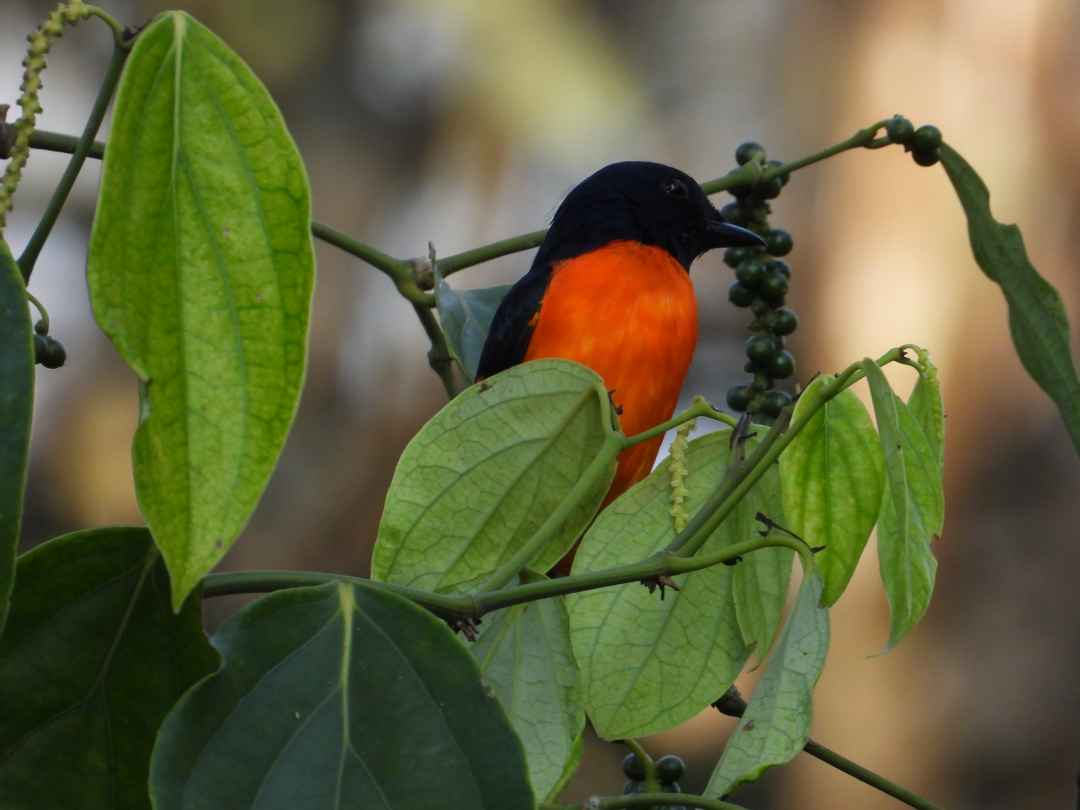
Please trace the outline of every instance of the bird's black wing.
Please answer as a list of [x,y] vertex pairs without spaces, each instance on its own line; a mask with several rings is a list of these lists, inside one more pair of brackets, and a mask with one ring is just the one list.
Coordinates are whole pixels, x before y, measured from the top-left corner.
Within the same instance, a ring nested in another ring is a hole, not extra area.
[[551,279],[550,265],[545,261],[542,265],[535,263],[528,273],[517,282],[501,301],[493,319],[483,348],[477,372],[477,379],[486,378],[517,364],[523,362],[535,325],[535,319]]

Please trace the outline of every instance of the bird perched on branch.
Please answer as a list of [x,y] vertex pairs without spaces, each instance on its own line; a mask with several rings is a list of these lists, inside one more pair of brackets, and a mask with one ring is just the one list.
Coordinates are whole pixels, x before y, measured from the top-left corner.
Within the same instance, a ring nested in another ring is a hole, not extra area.
[[[565,358],[590,367],[601,376],[612,395],[624,434],[633,435],[671,417],[697,342],[697,306],[688,271],[694,259],[713,248],[764,244],[754,232],[726,222],[695,180],[677,169],[651,162],[619,162],[603,168],[576,186],[560,205],[528,273],[515,284],[499,305],[483,348],[477,379],[488,377],[518,363],[541,358]],[[662,437],[630,447],[619,456],[616,474],[604,506],[651,471]]]

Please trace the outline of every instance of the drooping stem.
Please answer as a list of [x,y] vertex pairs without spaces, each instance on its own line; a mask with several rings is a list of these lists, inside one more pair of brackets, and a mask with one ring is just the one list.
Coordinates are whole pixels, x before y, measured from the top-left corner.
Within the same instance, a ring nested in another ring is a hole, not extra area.
[[869,785],[918,810],[938,810],[937,806],[920,796],[874,772],[831,750],[812,739],[808,739],[804,749],[808,754]]
[[81,136],[77,141],[70,160],[35,230],[17,262],[25,281],[29,282],[32,271],[43,246],[52,230],[89,153],[120,79],[129,50],[118,44],[114,48],[108,68]]

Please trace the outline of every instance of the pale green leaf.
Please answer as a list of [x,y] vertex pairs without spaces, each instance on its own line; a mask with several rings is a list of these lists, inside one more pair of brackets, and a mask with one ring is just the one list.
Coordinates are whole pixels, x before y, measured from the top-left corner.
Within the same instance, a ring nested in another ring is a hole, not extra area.
[[903,401],[894,394],[880,369],[871,359],[861,363],[869,382],[885,462],[886,484],[878,526],[879,567],[890,607],[890,637],[886,650],[893,648],[921,618],[928,607],[932,594],[937,564],[930,547],[933,530],[943,521],[944,507],[940,465],[920,426]]
[[755,780],[769,767],[786,763],[802,750],[808,738],[812,714],[812,693],[823,668],[829,644],[829,628],[828,611],[820,606],[824,584],[815,570],[804,580],[792,613],[783,630],[777,645],[742,717],[704,791],[706,797],[719,798],[729,794],[741,783]]
[[1000,286],[1008,304],[1010,331],[1020,360],[1032,378],[1055,402],[1076,449],[1080,453],[1080,385],[1071,351],[1068,319],[1059,294],[1038,272],[1028,259],[1019,227],[996,222],[990,210],[988,189],[970,165],[948,145],[941,144],[940,158],[967,216],[969,237],[976,262],[987,276]]
[[174,608],[225,553],[246,524],[270,477],[295,414],[304,374],[314,263],[310,232],[310,194],[302,161],[271,97],[246,65],[218,38],[184,12],[165,12],[138,35],[121,79],[89,250],[88,281],[95,318],[141,381],[142,402],[132,455],[138,501],[170,570]]
[[440,323],[445,333],[449,347],[470,381],[474,380],[491,322],[500,303],[510,289],[510,285],[459,291],[454,290],[444,279],[435,267],[435,295]]
[[555,598],[515,606],[498,611],[484,619],[479,640],[470,647],[484,678],[504,707],[525,749],[532,786],[537,796],[551,801],[573,770],[575,750],[580,757],[580,740],[586,722],[576,664],[571,649],[566,611],[562,598]]
[[[518,365],[462,392],[429,421],[411,441],[399,461],[386,500],[372,562],[373,578],[431,590],[460,590],[479,582],[520,549],[552,514],[598,456],[614,428],[609,397],[600,377],[584,366],[565,360],[547,359]],[[598,471],[588,492],[533,564],[535,570],[546,571],[566,553],[595,514],[615,472],[613,459]]]
[[231,618],[213,638],[225,661],[217,673],[199,683],[182,698],[163,723],[151,760],[150,788],[155,810],[323,810],[373,808],[380,810],[534,810],[523,750],[501,706],[483,686],[476,664],[441,620],[399,596],[370,588],[334,582],[320,587],[290,589],[260,599]]
[[[599,734],[606,739],[645,735],[669,729],[697,714],[725,691],[742,668],[750,652],[736,614],[733,591],[734,570],[748,563],[754,552],[735,567],[719,565],[675,578],[679,591],[669,590],[663,599],[636,582],[567,596],[573,649],[581,671],[587,712]],[[653,474],[629,490],[602,512],[583,540],[574,560],[574,575],[639,561],[673,541],[668,459]],[[694,513],[722,481],[729,457],[730,431],[723,430],[690,442],[687,451],[687,512]],[[780,503],[768,502],[760,493],[775,493],[775,484],[757,485],[699,551],[704,555],[753,538],[753,515],[758,511],[777,515]],[[782,607],[784,594],[777,577],[764,580],[769,597]]]
[[0,238],[0,425],[4,426],[0,432],[0,634],[4,626],[15,576],[15,560],[20,531],[26,482],[34,391],[34,362],[33,334],[25,285],[19,269],[6,243]]
[[[852,576],[878,517],[884,483],[883,460],[876,432],[864,406],[851,391],[844,391],[823,404],[780,457],[780,468],[784,505],[789,528],[813,546],[825,546],[815,557],[816,566],[824,581],[823,606],[830,606],[840,598]],[[832,375],[820,375],[800,395],[792,420],[797,421],[820,401],[820,391],[835,380]]]
[[[921,427],[939,467],[944,468],[944,448],[945,418],[939,378],[937,369],[931,361],[927,352],[920,350],[918,362],[919,378],[907,402],[908,409]],[[940,532],[940,525],[934,532]]]

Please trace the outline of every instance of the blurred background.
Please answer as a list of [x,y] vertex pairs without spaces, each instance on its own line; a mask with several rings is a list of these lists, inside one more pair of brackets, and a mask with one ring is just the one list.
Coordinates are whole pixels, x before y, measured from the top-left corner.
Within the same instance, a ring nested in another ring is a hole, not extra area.
[[[580,179],[610,161],[643,158],[674,164],[703,181],[726,173],[738,142],[755,138],[777,159],[799,158],[895,112],[938,127],[987,180],[998,219],[1021,224],[1032,261],[1061,292],[1074,323],[1080,316],[1074,237],[1080,217],[1080,4],[1063,0],[910,0],[906,3],[490,0],[194,0],[172,3],[99,0],[119,20],[137,25],[165,7],[188,9],[244,57],[276,98],[308,164],[317,218],[400,257],[423,255],[430,239],[442,256],[546,224],[562,196]],[[773,223],[795,237],[791,302],[802,320],[793,342],[801,381],[906,341],[928,346],[941,370],[947,418],[947,525],[938,545],[938,590],[925,620],[892,654],[878,657],[889,631],[872,543],[846,596],[833,611],[833,645],[815,699],[814,738],[949,808],[1074,808],[1080,747],[1080,464],[1052,404],[1025,375],[1009,342],[1004,301],[971,260],[962,213],[940,168],[920,169],[898,149],[850,153],[797,174],[774,207]],[[223,568],[303,568],[365,574],[386,487],[405,443],[445,400],[418,323],[385,277],[335,249],[320,244],[309,371],[298,418],[273,483]],[[35,271],[31,290],[45,301],[70,358],[62,371],[39,370],[24,547],[75,528],[141,521],[133,495],[129,446],[138,407],[135,380],[91,321],[83,271],[99,167],[90,161]],[[746,314],[726,303],[730,272],[715,252],[694,265],[702,336],[685,392],[720,402],[741,373]],[[45,75],[43,129],[80,132],[112,47],[105,28],[88,22],[59,42]],[[749,808],[892,808],[896,802],[802,754],[735,797]],[[710,710],[680,728],[645,741],[654,754],[677,752],[690,762],[684,788],[701,789],[734,723]],[[25,36],[54,4],[40,0],[4,0],[0,9],[0,103],[16,101]],[[7,236],[18,253],[66,163],[66,156],[33,153]],[[563,799],[622,791],[621,748],[591,739],[582,768]],[[459,287],[511,282],[527,269],[532,254],[517,254],[453,277]],[[210,625],[218,625],[237,603],[221,599],[207,605]],[[913,383],[901,368],[892,377],[902,391]]]

